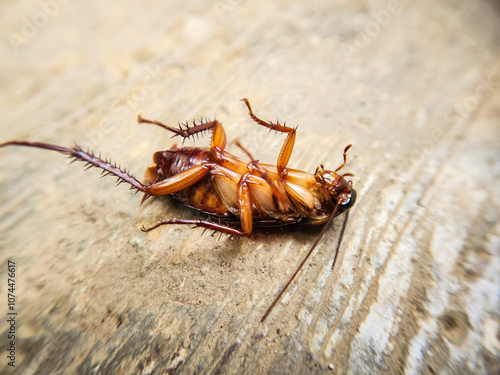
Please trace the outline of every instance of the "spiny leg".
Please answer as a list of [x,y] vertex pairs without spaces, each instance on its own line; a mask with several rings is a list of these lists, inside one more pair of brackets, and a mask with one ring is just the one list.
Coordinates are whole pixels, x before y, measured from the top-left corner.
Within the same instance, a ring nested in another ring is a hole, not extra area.
[[241,174],[243,174],[247,172],[246,164],[225,151],[225,149],[227,142],[227,138],[222,124],[216,120],[203,123],[182,129],[180,125],[178,129],[167,126],[159,122],[145,119],[139,115],[138,118],[139,123],[150,123],[156,125],[173,132],[177,135],[182,137],[185,139],[191,136],[207,130],[212,130],[211,152],[219,164],[229,168]]
[[278,132],[289,133],[283,145],[278,158],[277,165],[278,173],[281,177],[286,168],[290,157],[293,150],[296,134],[296,128],[291,128],[284,125],[279,124],[279,122],[275,123],[269,122],[264,121],[254,115],[249,102],[246,98],[241,99],[246,105],[249,111],[250,116],[256,123],[265,127],[271,130],[280,131]]
[[146,119],[139,114],[137,119],[138,123],[147,123],[159,126],[176,134],[172,137],[179,136],[184,137],[184,140],[192,136],[201,132],[209,130],[213,128],[217,125],[218,121],[217,120],[205,122],[201,119],[201,123],[197,124],[193,120],[193,126],[190,127],[187,122],[184,124],[179,123],[177,128],[166,125],[158,121]]
[[289,133],[295,130],[293,129],[295,128],[286,127],[286,124],[282,125],[278,121],[276,124],[272,122],[268,122],[261,119],[256,116],[253,112],[249,102],[248,99],[244,98],[240,100],[243,101],[246,105],[249,111],[249,114],[252,119],[258,124],[263,126],[271,130],[280,131],[280,132]]
[[12,145],[33,147],[38,148],[56,151],[67,155],[75,160],[83,161],[87,163],[88,168],[95,167],[102,169],[102,175],[113,175],[118,178],[118,184],[125,182],[129,183],[132,188],[150,195],[157,196],[170,194],[186,188],[197,182],[207,174],[215,166],[212,164],[204,164],[193,167],[183,172],[148,186],[144,185],[127,171],[122,169],[117,164],[112,163],[108,160],[103,160],[89,151],[83,151],[78,145],[70,148],[39,142],[13,141],[0,144],[1,147]]
[[220,161],[224,156],[224,151],[227,141],[226,135],[221,123],[216,120],[208,122],[202,122],[198,124],[193,123],[194,126],[190,127],[186,124],[184,130],[179,123],[179,129],[162,124],[161,122],[145,119],[138,115],[138,123],[147,123],[157,125],[174,133],[174,136],[181,136],[185,139],[204,131],[212,130],[212,136],[211,149],[216,159]]
[[131,189],[135,189],[142,192],[146,192],[148,188],[144,185],[126,170],[122,169],[115,163],[113,163],[109,160],[104,160],[96,156],[91,151],[83,151],[80,146],[76,145],[70,148],[39,142],[15,141],[11,141],[9,142],[1,143],[0,147],[4,147],[10,145],[31,147],[55,151],[68,155],[73,161],[77,160],[86,162],[87,168],[96,167],[104,170],[100,173],[104,176],[109,175],[114,175],[118,180],[118,184],[125,182],[129,183],[131,185]]
[[141,230],[144,232],[148,232],[153,230],[163,225],[178,224],[191,224],[200,227],[217,231],[228,234],[242,237],[247,235],[247,233],[227,225],[219,224],[204,220],[196,220],[174,219],[173,219],[159,221],[156,225],[146,228],[143,226]]

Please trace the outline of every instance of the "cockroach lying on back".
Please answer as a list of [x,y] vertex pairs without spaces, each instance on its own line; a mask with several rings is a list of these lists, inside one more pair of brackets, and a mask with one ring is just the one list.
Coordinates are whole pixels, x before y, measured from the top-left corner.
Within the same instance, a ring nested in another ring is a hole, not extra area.
[[[129,183],[132,188],[144,193],[143,200],[151,196],[172,195],[186,205],[216,218],[218,221],[171,219],[159,221],[155,226],[141,229],[148,232],[160,226],[170,224],[190,224],[237,236],[251,235],[254,227],[278,227],[291,224],[325,225],[300,265],[268,309],[260,321],[265,319],[307,260],[325,232],[333,218],[348,210],[356,201],[356,194],[351,182],[344,178],[351,175],[338,173],[346,163],[346,152],[352,145],[346,146],[343,154],[344,162],[334,171],[326,170],[321,164],[313,174],[298,170],[287,168],[296,137],[296,129],[277,123],[263,121],[254,115],[247,99],[242,99],[248,108],[250,117],[259,125],[278,132],[288,133],[275,166],[261,163],[253,158],[247,150],[238,144],[251,161],[244,161],[225,151],[226,135],[221,123],[216,120],[177,128],[170,127],[156,121],[147,120],[139,116],[137,122],[157,125],[185,139],[209,129],[212,133],[211,148],[173,147],[169,150],[156,152],[153,156],[153,165],[146,170],[146,184],[142,183],[125,170],[76,146],[69,148],[39,142],[13,141],[2,143],[0,147],[11,145],[26,146],[52,150],[65,154],[74,159],[102,169],[102,173],[116,176],[119,182]],[[335,262],[347,219],[348,213],[338,243],[332,268]]]

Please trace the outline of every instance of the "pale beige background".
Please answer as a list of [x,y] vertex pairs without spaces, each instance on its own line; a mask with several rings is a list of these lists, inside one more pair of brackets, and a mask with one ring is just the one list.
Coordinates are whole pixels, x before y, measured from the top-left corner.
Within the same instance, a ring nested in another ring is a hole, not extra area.
[[[216,115],[224,124],[230,140],[237,138],[261,161],[274,162],[284,138],[254,126],[239,99],[247,96],[259,116],[300,126],[290,166],[313,172],[318,164],[337,168],[345,144],[353,143],[346,171],[352,172],[358,195],[335,271],[329,271],[340,226],[337,220],[295,283],[263,325],[258,321],[313,241],[318,231],[260,231],[251,239],[234,240],[182,226],[165,227],[146,235],[138,229],[161,218],[197,217],[196,213],[166,199],[155,199],[139,208],[139,198],[122,186],[114,188],[113,178],[99,179],[97,170],[84,171],[78,163],[68,166],[60,154],[22,148],[0,149],[0,296],[0,342],[3,354],[6,346],[6,259],[16,260],[18,325],[17,372],[26,374],[163,373],[341,373],[363,374],[386,373],[491,373],[499,371],[499,236],[500,4],[496,1],[255,1],[229,0],[174,2],[25,0],[0,2],[0,114],[1,140],[24,139],[71,145],[74,141],[112,158],[141,177],[154,151],[171,147],[170,135],[158,128],[136,124],[137,113],[169,123]],[[2,353],[0,372],[12,373]]]

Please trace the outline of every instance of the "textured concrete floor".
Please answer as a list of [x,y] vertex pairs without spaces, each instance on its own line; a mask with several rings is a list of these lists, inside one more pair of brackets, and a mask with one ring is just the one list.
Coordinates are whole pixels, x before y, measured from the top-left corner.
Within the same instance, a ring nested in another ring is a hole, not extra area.
[[[17,148],[0,149],[0,295],[7,296],[7,260],[16,261],[16,307],[18,314],[15,369],[9,368],[5,354],[0,357],[0,372],[29,374],[295,373],[409,373],[490,373],[499,372],[500,204],[500,125],[500,7],[496,1],[420,1],[250,2],[229,0],[178,2],[124,2],[21,1],[1,3],[0,140],[26,139],[70,145],[75,142],[108,156],[141,177],[155,151],[169,148],[172,142],[162,129],[136,124],[137,113],[172,124],[205,115],[223,121],[229,140],[238,139],[262,162],[274,163],[284,138],[253,126],[240,99],[247,96],[259,116],[300,126],[290,166],[312,172],[321,163],[332,170],[340,164],[343,147],[352,142],[345,171],[352,172],[358,195],[335,271],[329,270],[341,223],[336,221],[292,287],[263,325],[258,321],[316,237],[317,230],[258,231],[253,238],[236,240],[177,225],[143,235],[139,228],[162,218],[197,217],[195,212],[167,199],[155,199],[140,207],[140,197],[76,163],[69,166],[60,154]],[[4,354],[8,346],[7,300],[1,301],[0,346]],[[231,142],[228,149],[242,155]]]

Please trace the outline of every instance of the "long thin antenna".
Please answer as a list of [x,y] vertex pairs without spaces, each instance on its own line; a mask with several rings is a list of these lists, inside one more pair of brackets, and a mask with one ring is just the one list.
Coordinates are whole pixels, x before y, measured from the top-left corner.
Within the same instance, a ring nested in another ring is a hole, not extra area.
[[[289,286],[293,281],[303,266],[306,262],[321,239],[325,233],[330,223],[337,214],[338,209],[341,204],[337,203],[330,217],[320,233],[313,244],[305,257],[295,272],[284,287],[265,313],[261,320],[262,323],[265,320],[272,310],[276,304],[278,302]],[[337,247],[336,254],[338,253],[338,245]],[[336,259],[337,254],[334,258]]]
[[336,263],[337,257],[341,246],[348,220],[350,211],[348,210],[345,215],[344,223],[343,224],[338,241],[337,246],[337,247],[331,269],[333,270]]

